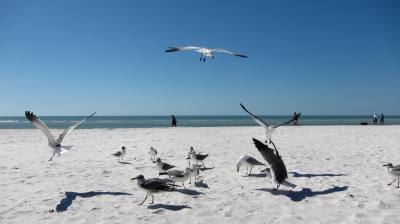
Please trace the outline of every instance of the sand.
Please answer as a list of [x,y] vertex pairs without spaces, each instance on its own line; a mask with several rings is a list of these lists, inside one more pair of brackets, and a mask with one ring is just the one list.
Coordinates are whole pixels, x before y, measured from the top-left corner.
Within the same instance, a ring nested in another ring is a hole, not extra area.
[[[292,188],[282,186],[275,192],[271,191],[273,186],[260,171],[265,167],[255,167],[251,176],[244,176],[245,169],[236,172],[235,163],[239,157],[246,154],[264,161],[252,142],[253,137],[263,140],[262,127],[174,128],[122,129],[75,129],[66,137],[64,145],[75,145],[69,152],[48,161],[52,154],[44,134],[37,129],[23,130],[0,130],[0,223],[208,223],[380,223],[399,223],[400,191],[396,184],[386,185],[393,180],[382,165],[390,162],[394,165],[400,165],[400,126],[280,126],[272,138],[280,153],[289,173],[289,181],[298,187]],[[158,157],[180,169],[187,168],[187,152],[191,146],[198,152],[210,155],[204,162],[207,169],[200,172],[200,182],[196,184],[185,183],[187,190],[180,188],[176,191],[155,195],[155,203],[150,205],[151,197],[142,205],[138,205],[146,196],[131,179],[141,173],[147,178],[157,177],[157,173],[148,153],[151,146],[159,151]],[[110,156],[123,146],[128,147],[124,163],[119,163],[117,157]],[[52,130],[53,134],[58,136],[63,130]]]

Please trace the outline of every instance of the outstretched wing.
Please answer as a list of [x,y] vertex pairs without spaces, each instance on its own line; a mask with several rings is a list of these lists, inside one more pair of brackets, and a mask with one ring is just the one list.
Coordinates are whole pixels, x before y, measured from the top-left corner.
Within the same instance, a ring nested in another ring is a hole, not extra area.
[[[275,126],[275,128],[285,124],[288,124],[294,121],[295,119],[295,117],[293,117],[293,118],[287,121],[280,123]],[[300,117],[301,113],[298,113],[297,115],[297,119]]]
[[80,124],[85,121],[89,118],[93,116],[96,112],[94,112],[94,113],[82,120],[83,121],[78,122],[67,129],[62,133],[60,135],[56,141],[57,144],[61,144],[61,143],[65,137],[66,137],[69,132]]
[[273,149],[269,148],[269,147],[258,140],[253,138],[253,141],[256,147],[264,159],[265,159],[269,166],[270,166],[278,161],[278,157],[275,154]]
[[57,144],[54,137],[51,133],[47,126],[35,115],[34,116],[33,112],[27,111],[25,111],[25,114],[28,120],[40,130],[45,134],[48,139],[49,143],[56,145]]
[[188,46],[186,47],[168,47],[171,48],[165,51],[166,52],[172,52],[184,50],[197,50],[201,49],[201,47],[193,46]]
[[247,56],[240,54],[239,54],[232,52],[229,51],[224,49],[223,49],[218,48],[214,49],[211,51],[220,52],[226,53],[241,57],[245,58],[249,58]]
[[240,103],[241,107],[248,113],[249,113],[252,118],[266,130],[268,130],[268,125],[262,120],[254,115],[250,112]]

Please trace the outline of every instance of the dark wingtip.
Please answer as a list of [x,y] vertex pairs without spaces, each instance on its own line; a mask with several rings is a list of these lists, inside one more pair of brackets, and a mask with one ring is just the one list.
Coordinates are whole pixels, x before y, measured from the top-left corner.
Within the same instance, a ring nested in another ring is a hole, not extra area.
[[37,117],[32,113],[34,112],[26,111],[25,110],[25,114],[26,118],[30,121],[32,121]]
[[169,49],[164,52],[174,52],[179,50],[173,49]]

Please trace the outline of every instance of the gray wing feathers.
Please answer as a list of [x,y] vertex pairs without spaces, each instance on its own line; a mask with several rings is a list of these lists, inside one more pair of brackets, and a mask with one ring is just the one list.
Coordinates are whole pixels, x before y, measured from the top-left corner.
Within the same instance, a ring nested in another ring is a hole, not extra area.
[[176,167],[167,163],[163,163],[162,169],[164,170],[168,170],[174,167]]
[[179,177],[181,178],[184,177],[184,172],[179,170],[170,170],[166,172],[172,176]]
[[211,51],[220,52],[226,53],[241,57],[245,58],[249,58],[247,56],[240,54],[239,54],[232,52],[229,51],[224,49],[223,49],[218,48],[214,49]]
[[248,157],[244,160],[247,160],[245,161],[252,165],[266,165],[262,163],[255,159],[256,158],[250,157]]
[[69,132],[80,124],[88,119],[93,116],[96,112],[94,112],[94,113],[82,120],[83,121],[78,122],[67,129],[62,133],[60,135],[56,141],[58,144],[62,144],[61,143],[65,137],[66,137]]
[[274,149],[269,148],[269,147],[258,140],[253,138],[253,141],[256,147],[259,151],[263,158],[265,159],[269,166],[270,166],[278,161],[278,159],[273,150]]
[[262,120],[254,115],[250,112],[240,103],[241,106],[250,116],[266,130],[268,129],[268,125]]
[[55,139],[48,128],[37,116],[32,113],[34,112],[26,111],[25,110],[25,114],[28,120],[35,126],[45,134],[48,139],[49,143],[55,145],[57,144]]
[[123,152],[119,151],[111,155],[117,156],[121,156],[123,154],[121,153]]

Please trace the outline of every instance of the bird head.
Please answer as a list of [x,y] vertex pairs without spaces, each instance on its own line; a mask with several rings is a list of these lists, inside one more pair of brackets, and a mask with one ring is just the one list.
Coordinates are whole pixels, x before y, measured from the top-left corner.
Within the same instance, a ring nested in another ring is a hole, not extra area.
[[130,180],[138,179],[136,180],[140,180],[144,179],[144,176],[143,175],[139,175],[135,177]]
[[122,146],[122,150],[125,150],[127,148],[124,146]]
[[157,158],[156,162],[161,162],[161,159],[159,158]]
[[393,167],[392,163],[389,163],[382,166]]

